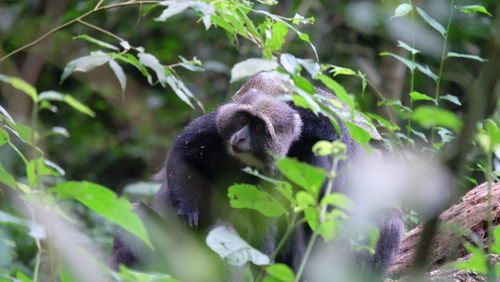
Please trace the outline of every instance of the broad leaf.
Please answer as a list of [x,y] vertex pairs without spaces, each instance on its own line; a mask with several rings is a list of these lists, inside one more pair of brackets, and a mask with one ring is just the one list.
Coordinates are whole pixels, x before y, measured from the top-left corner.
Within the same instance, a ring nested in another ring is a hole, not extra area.
[[66,66],[61,77],[60,81],[61,83],[75,71],[86,72],[93,69],[106,63],[112,58],[107,54],[101,51],[94,51],[96,52],[91,52],[91,54],[87,56],[82,57],[69,62]]
[[257,58],[251,58],[235,64],[231,70],[231,78],[230,83],[244,78],[253,76],[261,72],[274,70],[278,67],[278,63],[276,61],[272,60]]
[[446,127],[451,129],[455,132],[459,132],[462,126],[462,122],[458,116],[452,112],[447,110],[432,106],[420,106],[412,113],[411,119],[416,122],[421,126],[425,128],[431,128],[437,126],[441,126]]
[[296,57],[288,53],[285,53],[280,56],[280,62],[283,68],[288,72],[293,75],[295,75],[298,69],[299,65]]
[[353,139],[362,145],[366,145],[372,138],[372,136],[368,131],[361,127],[353,123],[346,121],[345,124],[348,129],[349,133]]
[[13,87],[21,91],[29,96],[30,96],[35,104],[38,100],[38,95],[36,89],[31,85],[27,82],[19,78],[15,77],[11,77],[0,74],[0,81],[10,84]]
[[167,76],[164,68],[156,57],[150,54],[146,53],[139,53],[138,56],[140,62],[145,66],[150,68],[156,73],[158,80],[163,87],[165,87],[167,82]]
[[266,272],[272,277],[284,282],[293,282],[295,279],[295,275],[291,268],[285,264],[281,263],[277,263],[267,267]]
[[241,266],[248,262],[251,262],[256,265],[266,265],[270,263],[270,258],[258,250],[253,248],[246,242],[233,230],[225,226],[217,226],[209,232],[206,238],[206,243],[213,251],[226,260],[228,264],[233,265]]
[[236,184],[231,186],[228,190],[228,196],[230,200],[231,207],[236,208],[247,208],[256,210],[265,215],[270,217],[274,217],[283,215],[287,210],[275,199],[268,193],[264,191],[258,189],[256,186],[247,184]]
[[60,199],[75,199],[102,216],[138,237],[143,241],[151,248],[153,248],[152,244],[140,219],[132,210],[132,206],[130,202],[123,198],[117,198],[116,194],[112,191],[103,186],[93,183],[85,181],[81,182],[69,181],[60,184],[50,189],[51,192],[57,193]]
[[317,198],[323,184],[326,174],[324,170],[311,165],[306,164],[290,158],[285,158],[277,161],[277,166],[282,174],[295,183],[309,192],[315,198]]

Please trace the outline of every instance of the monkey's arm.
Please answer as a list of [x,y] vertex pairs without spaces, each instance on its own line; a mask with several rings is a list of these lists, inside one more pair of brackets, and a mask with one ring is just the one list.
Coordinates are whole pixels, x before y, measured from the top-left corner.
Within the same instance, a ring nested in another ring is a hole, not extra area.
[[188,225],[193,228],[197,227],[200,221],[209,216],[209,201],[207,200],[210,196],[211,182],[221,160],[226,154],[223,140],[219,136],[215,122],[216,112],[199,117],[189,124],[185,130],[179,135],[173,146],[170,150],[163,173],[162,188],[155,196],[152,203],[160,214],[165,214],[165,207],[171,205],[174,209],[176,213],[184,217]]

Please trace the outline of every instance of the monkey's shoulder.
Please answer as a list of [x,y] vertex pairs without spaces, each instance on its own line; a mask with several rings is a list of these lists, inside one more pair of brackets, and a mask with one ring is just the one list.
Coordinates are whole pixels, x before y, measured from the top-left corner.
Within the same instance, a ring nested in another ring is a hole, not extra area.
[[326,140],[333,141],[339,137],[330,121],[326,116],[319,114],[317,115],[310,110],[305,108],[299,107],[292,104],[290,106],[299,113],[300,116],[303,123],[303,125],[299,142],[303,141],[305,139],[314,141],[321,140]]

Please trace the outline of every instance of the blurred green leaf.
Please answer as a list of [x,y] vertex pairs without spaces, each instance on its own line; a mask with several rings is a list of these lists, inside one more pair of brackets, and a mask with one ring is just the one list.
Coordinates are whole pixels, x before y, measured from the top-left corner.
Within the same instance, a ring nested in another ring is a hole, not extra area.
[[448,94],[446,95],[440,96],[441,101],[442,100],[446,100],[459,106],[461,106],[462,105],[457,96],[451,95],[452,94]]
[[234,65],[231,71],[231,78],[230,83],[234,82],[247,77],[253,76],[261,72],[269,71],[274,70],[278,67],[278,63],[276,61],[272,60],[257,58],[250,58],[245,60]]
[[60,184],[48,190],[57,194],[60,199],[74,199],[80,202],[95,212],[108,219],[136,236],[146,243],[151,249],[154,249],[146,231],[140,219],[132,210],[132,206],[130,202],[123,198],[117,198],[116,194],[112,191],[103,186],[93,183],[85,181],[80,182],[71,181]]
[[0,128],[0,147],[7,143],[9,141],[10,137],[8,133],[5,129]]
[[268,193],[264,191],[258,189],[256,186],[247,184],[236,184],[231,186],[228,190],[228,196],[230,200],[231,207],[236,208],[247,208],[256,210],[265,215],[270,217],[274,217],[283,215],[287,210],[275,199]]
[[0,182],[12,188],[16,188],[18,187],[17,183],[15,179],[3,166],[1,162],[0,163]]
[[315,231],[323,237],[326,242],[327,242],[333,239],[337,232],[339,223],[338,221],[331,220],[327,220],[325,221],[320,223],[318,227]]
[[475,55],[465,54],[453,52],[448,52],[447,54],[447,58],[455,57],[458,58],[465,58],[475,60],[481,62],[487,62],[488,60]]
[[403,3],[399,5],[395,8],[394,14],[391,18],[391,19],[397,17],[401,17],[407,15],[413,8],[414,7],[410,4],[406,3]]
[[458,116],[452,112],[447,110],[432,106],[419,106],[412,114],[411,119],[416,122],[421,126],[425,128],[429,128],[437,126],[441,126],[446,127],[451,129],[455,132],[459,132],[462,126],[462,122]]
[[123,282],[176,282],[180,281],[175,279],[170,275],[162,273],[157,273],[149,271],[147,272],[141,272],[134,270],[130,269],[123,265],[119,265],[119,275],[123,280]]
[[29,229],[28,235],[36,239],[46,239],[47,235],[45,228],[41,225],[35,222],[20,218],[9,213],[2,211],[0,211],[0,224],[7,224],[5,223],[19,225],[25,227]]
[[69,62],[64,69],[62,76],[61,74],[60,83],[61,83],[75,71],[86,72],[91,70],[106,63],[111,59],[110,55],[105,53],[101,51],[94,51],[90,55],[78,58]]
[[74,98],[70,95],[64,95],[64,96],[63,100],[72,107],[77,110],[92,117],[95,117],[95,113],[89,108]]
[[395,54],[388,52],[383,52],[378,55],[383,56],[391,56],[395,58],[406,65],[410,70],[414,70],[415,69],[417,64],[416,63],[412,61]]
[[316,201],[311,194],[308,193],[304,191],[298,191],[296,194],[296,200],[297,204],[300,209],[305,209],[309,207],[313,207],[316,206]]
[[321,200],[320,204],[323,205],[329,205],[334,206],[338,208],[344,209],[348,211],[352,210],[353,206],[353,204],[352,200],[343,194],[339,193],[331,193],[331,194],[324,196]]
[[156,57],[150,54],[146,53],[139,53],[138,56],[140,63],[141,63],[145,66],[150,68],[156,73],[158,80],[163,87],[165,87],[167,82],[167,76],[165,72],[165,68],[163,66]]
[[37,103],[38,99],[38,95],[36,89],[31,85],[27,82],[19,78],[15,77],[11,77],[0,74],[0,81],[10,84],[13,87],[21,91],[29,96],[30,96],[34,103]]
[[419,100],[431,101],[435,102],[434,98],[431,97],[425,94],[415,91],[414,91],[409,94],[412,100],[416,101]]
[[122,68],[115,60],[111,59],[109,62],[109,64],[114,73],[118,80],[119,81],[122,92],[125,91],[126,83],[126,76]]
[[294,75],[297,73],[299,65],[296,57],[291,54],[287,53],[285,53],[280,56],[280,62],[283,68],[288,72],[293,75]]
[[362,145],[366,145],[372,138],[371,134],[363,128],[353,123],[346,121],[345,124],[348,129],[349,133],[353,139]]
[[482,13],[492,17],[492,15],[484,6],[480,5],[466,5],[464,6],[455,6],[455,8],[464,13]]
[[90,42],[99,46],[117,51],[119,50],[119,48],[103,41],[96,39],[88,35],[84,34],[80,35],[78,35],[73,38],[76,39],[82,39]]
[[471,256],[468,261],[460,262],[454,262],[448,265],[454,268],[467,270],[476,272],[482,274],[487,274],[488,270],[487,259],[485,254],[483,250],[470,244],[466,242],[464,246],[468,252]]
[[290,268],[290,267],[285,264],[281,263],[276,263],[266,268],[266,272],[270,275],[275,278],[279,281],[288,282],[293,282],[295,279],[295,275],[291,269]]
[[286,24],[284,22],[278,21],[274,23],[273,23],[271,27],[271,33],[266,37],[265,46],[267,48],[268,48],[273,51],[280,50],[282,46],[285,42],[285,38],[288,32],[288,28]]
[[415,55],[415,54],[420,53],[420,51],[411,46],[406,43],[402,41],[399,41],[398,39],[398,44],[397,46],[405,49]]

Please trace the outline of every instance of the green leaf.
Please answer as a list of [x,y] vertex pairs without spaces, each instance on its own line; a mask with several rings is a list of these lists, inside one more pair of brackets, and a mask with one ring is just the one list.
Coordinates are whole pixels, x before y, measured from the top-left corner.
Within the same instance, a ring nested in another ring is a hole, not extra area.
[[324,181],[326,174],[324,170],[308,164],[302,163],[296,160],[288,158],[283,158],[277,162],[277,166],[282,174],[295,183],[306,190],[316,199],[318,196]]
[[[194,96],[191,92],[180,79],[173,75],[170,75],[166,76],[166,81],[170,87],[171,87],[174,92],[180,99],[191,107],[194,108],[193,104],[191,103],[190,99],[193,99],[197,101]],[[198,104],[203,110],[203,106],[198,101]]]
[[0,163],[0,183],[2,183],[12,188],[19,188],[15,179],[3,166],[1,162]]
[[303,66],[310,75],[313,78],[317,77],[315,76],[320,73],[321,67],[318,63],[311,59],[297,59],[298,63]]
[[38,178],[41,176],[45,176],[54,175],[52,176],[64,175],[64,171],[58,166],[51,162],[46,163],[48,161],[41,157],[34,159],[30,160],[26,167],[27,172],[28,182],[31,187],[35,187],[39,182]]
[[136,236],[146,243],[151,249],[154,249],[149,237],[140,219],[132,210],[133,208],[130,202],[123,198],[117,198],[116,194],[112,191],[103,186],[93,183],[85,181],[81,182],[69,181],[60,184],[50,189],[51,192],[57,193],[60,199],[74,199],[80,202],[84,205],[100,215],[108,219]]
[[311,43],[310,38],[308,34],[299,32],[300,33],[297,33],[299,38],[304,41],[310,43]]
[[75,71],[86,72],[91,70],[106,63],[111,59],[110,55],[105,53],[101,51],[94,51],[96,52],[91,52],[91,54],[87,56],[82,57],[69,62],[66,66],[61,76],[60,83],[61,83]]
[[10,126],[12,130],[11,131],[20,139],[25,143],[30,144],[31,144],[32,140],[33,132],[31,128],[31,127],[22,124],[9,121],[6,121],[9,126]]
[[316,205],[316,202],[314,198],[308,193],[304,191],[298,191],[296,195],[296,200],[297,204],[300,209],[305,209],[309,207],[312,207]]
[[292,76],[292,78],[296,86],[300,88],[306,92],[310,94],[314,94],[315,92],[315,90],[312,84],[306,79],[300,76]]
[[332,75],[335,77],[339,75],[346,75],[353,76],[357,76],[357,73],[353,70],[348,68],[336,66],[334,66],[330,72],[334,74]]
[[94,38],[88,35],[84,34],[80,35],[78,35],[72,38],[75,39],[82,39],[90,42],[99,46],[117,51],[119,50],[119,48],[110,44]]
[[490,247],[491,251],[497,254],[500,254],[500,226],[496,226],[493,231],[493,235],[495,240],[495,243]]
[[459,97],[449,94],[445,95],[440,97],[441,100],[446,100],[459,106],[461,106],[461,103],[458,98]]
[[475,55],[465,54],[453,52],[448,52],[447,54],[447,58],[453,57],[460,58],[465,58],[475,60],[481,62],[487,62],[488,60]]
[[293,75],[295,75],[298,69],[299,65],[297,60],[296,57],[291,54],[287,53],[285,53],[280,56],[280,62],[283,68],[288,72]]
[[10,84],[13,87],[21,91],[29,96],[30,96],[34,103],[37,103],[38,99],[38,95],[36,89],[31,85],[27,82],[19,78],[15,77],[11,77],[0,74],[0,81]]
[[64,99],[64,95],[56,91],[50,90],[48,91],[44,91],[40,93],[39,97],[39,101],[63,101]]
[[281,50],[282,46],[285,42],[285,38],[288,32],[288,28],[286,24],[284,22],[278,21],[271,25],[271,32],[267,37],[265,43],[265,47],[266,47],[273,51],[280,50]]
[[23,219],[8,213],[1,211],[0,212],[0,223],[6,223],[18,225],[26,227],[30,230],[29,231],[28,235],[36,239],[46,239],[47,234],[45,228],[41,225],[35,222]]
[[406,43],[402,41],[399,41],[398,39],[398,44],[397,46],[405,49],[415,55],[415,54],[420,53],[420,51],[411,46]]
[[191,6],[191,1],[162,1],[159,5],[166,6],[168,7],[164,9],[159,17],[155,18],[156,21],[159,21],[163,22],[167,20],[169,18],[175,15],[179,14],[183,12]]
[[230,84],[236,81],[244,78],[253,76],[261,72],[269,71],[274,70],[278,67],[277,61],[258,58],[251,58],[235,64],[231,70],[231,77]]
[[429,67],[426,65],[425,67],[419,64],[416,64],[417,69],[421,72],[429,77],[435,81],[437,81],[439,77],[431,71]]
[[304,214],[306,221],[311,229],[315,231],[317,227],[319,222],[319,215],[317,209],[314,207],[309,207],[305,209],[304,210]]
[[344,87],[338,83],[334,80],[327,76],[322,74],[318,74],[317,77],[323,84],[333,91],[338,98],[345,103],[350,106],[350,110],[353,111],[355,107],[353,99],[348,95]]
[[126,83],[126,76],[122,68],[115,60],[111,59],[109,62],[109,64],[114,73],[118,80],[120,84],[122,92],[125,91]]
[[327,242],[333,239],[338,230],[339,221],[327,220],[327,221],[321,222],[318,227],[316,231],[319,234],[323,237],[326,242]]
[[247,184],[236,184],[231,186],[228,190],[228,196],[230,200],[231,207],[236,208],[247,208],[256,210],[265,215],[270,217],[274,217],[283,215],[287,210],[275,199],[268,193],[264,191],[258,189],[256,186]]
[[9,141],[10,137],[7,131],[1,128],[0,129],[0,147],[7,143]]
[[411,127],[411,132],[415,135],[420,138],[427,143],[428,142],[427,138],[424,133],[416,130],[412,128]]
[[353,123],[346,121],[345,120],[345,124],[348,129],[349,133],[353,139],[362,145],[366,145],[372,138],[371,134],[361,127],[360,127]]
[[74,98],[70,95],[64,95],[63,101],[75,109],[79,111],[92,117],[95,117],[95,113],[89,108]]
[[462,126],[462,122],[458,116],[452,112],[447,110],[432,106],[420,106],[412,113],[411,119],[417,123],[424,128],[431,128],[437,126],[441,126],[449,128],[458,133]]
[[471,255],[468,261],[460,262],[454,262],[449,265],[454,268],[467,270],[476,272],[482,274],[487,274],[488,270],[488,265],[486,256],[483,250],[470,244],[466,242],[464,245],[466,249]]
[[135,67],[146,77],[149,84],[152,84],[152,77],[148,70],[147,69],[133,54],[128,53],[125,55],[117,54],[113,54],[113,58],[117,59],[121,61],[132,65]]
[[228,264],[233,265],[241,266],[248,262],[251,262],[256,265],[266,265],[270,263],[270,258],[258,250],[253,248],[238,235],[234,230],[224,226],[217,226],[209,232],[205,240],[210,249],[211,249],[225,259]]
[[338,208],[344,209],[349,211],[352,210],[353,204],[352,200],[343,194],[339,193],[331,193],[331,194],[324,196],[321,200],[320,204],[323,205],[330,205],[334,206]]
[[430,16],[423,10],[421,8],[417,7],[417,11],[424,20],[435,29],[444,37],[446,34],[446,29],[437,21]]
[[[119,275],[122,280],[118,280],[116,281],[131,282],[179,282],[179,280],[175,279],[170,275],[162,273],[150,272],[141,272],[134,270],[130,269],[123,265],[119,265],[119,271],[120,269]],[[74,281],[74,279],[67,281],[70,282]],[[65,282],[64,280],[60,282]]]
[[431,97],[422,93],[415,91],[414,91],[409,94],[412,100],[415,101],[420,100],[431,101],[435,102],[435,100]]
[[484,6],[480,5],[467,5],[465,6],[455,6],[455,8],[464,13],[482,13],[492,17],[492,15]]
[[416,63],[412,61],[395,54],[388,52],[383,52],[378,55],[385,56],[391,56],[395,58],[406,65],[410,70],[414,70],[415,69],[417,65]]
[[391,18],[401,17],[407,15],[413,8],[412,4],[404,3],[397,6],[394,12],[394,14]]
[[286,265],[282,263],[276,263],[266,268],[266,272],[272,276],[280,281],[287,282],[293,282],[295,279],[295,275],[291,269]]

